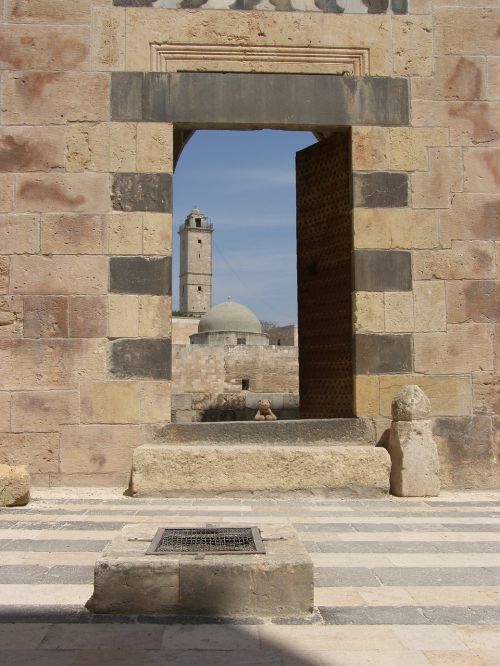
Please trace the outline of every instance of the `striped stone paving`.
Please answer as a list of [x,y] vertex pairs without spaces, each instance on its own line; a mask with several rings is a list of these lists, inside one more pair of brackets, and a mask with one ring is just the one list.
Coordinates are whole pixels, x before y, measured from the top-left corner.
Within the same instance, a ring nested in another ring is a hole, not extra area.
[[[0,510],[0,666],[170,665],[175,666],[393,666],[500,666],[500,493],[445,493],[433,500],[376,499],[372,500],[312,499],[128,499],[115,490],[37,490],[29,507]],[[319,611],[311,622],[294,624],[248,618],[236,621],[182,616],[91,616],[83,607],[92,592],[93,565],[101,550],[125,523],[175,524],[198,519],[202,523],[251,524],[291,521],[299,532],[315,564],[315,602]]]

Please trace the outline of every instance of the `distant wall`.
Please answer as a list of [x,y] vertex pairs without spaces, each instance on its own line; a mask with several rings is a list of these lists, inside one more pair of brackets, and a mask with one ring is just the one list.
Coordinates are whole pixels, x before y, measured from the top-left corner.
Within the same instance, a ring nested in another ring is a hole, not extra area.
[[290,346],[298,346],[298,326],[293,324],[287,326],[275,327],[266,331],[269,338],[269,344],[273,345]]
[[172,317],[172,344],[177,345],[190,345],[190,335],[197,333],[200,319],[199,317]]

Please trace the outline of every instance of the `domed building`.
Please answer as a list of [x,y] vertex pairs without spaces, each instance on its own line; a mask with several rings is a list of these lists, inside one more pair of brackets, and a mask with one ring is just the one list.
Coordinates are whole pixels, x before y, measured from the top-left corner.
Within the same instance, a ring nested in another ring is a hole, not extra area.
[[243,345],[264,346],[269,345],[269,337],[262,332],[261,323],[254,313],[247,307],[228,298],[228,300],[215,306],[203,315],[200,319],[197,333],[190,335],[191,344],[198,344],[214,346]]

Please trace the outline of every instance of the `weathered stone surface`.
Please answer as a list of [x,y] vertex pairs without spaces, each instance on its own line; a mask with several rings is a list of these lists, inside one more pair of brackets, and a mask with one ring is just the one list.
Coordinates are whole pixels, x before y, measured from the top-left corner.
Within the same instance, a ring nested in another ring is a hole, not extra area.
[[443,486],[458,488],[493,488],[498,487],[499,475],[498,470],[497,453],[494,448],[492,425],[492,419],[488,416],[475,416],[458,418],[439,418],[434,421],[433,433],[438,449],[440,461],[440,475]]
[[439,100],[443,99],[468,101],[484,99],[486,88],[486,75],[484,59],[480,57],[466,56],[441,56],[436,59],[435,72],[433,77],[412,78],[412,96],[416,99],[424,99]]
[[171,214],[144,213],[142,218],[143,222],[143,255],[170,255],[172,247],[172,218]]
[[409,17],[394,17],[393,24],[394,71],[395,75],[420,76],[430,76],[433,72],[433,29],[432,18],[428,16],[413,16]]
[[91,59],[93,68],[100,71],[117,70],[123,71],[125,68],[125,10],[121,10],[114,8],[103,7],[94,9],[92,13],[91,38]]
[[426,332],[435,331],[444,331],[446,327],[447,316],[446,315],[446,309],[445,282],[437,280],[414,281],[413,286],[414,310],[414,331]]
[[473,373],[473,405],[475,414],[496,415],[500,413],[500,372],[493,372],[489,373]]
[[108,338],[137,338],[139,335],[139,310],[138,312],[139,304],[138,297],[134,295],[110,294],[108,298],[109,317],[108,324]]
[[0,296],[0,338],[18,338],[22,336],[23,326],[23,303],[21,297],[11,296]]
[[57,472],[59,463],[59,434],[53,433],[2,433],[0,436],[0,459],[9,466],[25,466],[31,474],[43,474]]
[[0,361],[3,371],[0,375],[0,390],[28,390],[77,388],[81,380],[104,380],[106,362],[105,357],[106,341],[95,339],[52,339],[42,340],[24,339],[4,340],[0,339]]
[[411,332],[415,330],[414,311],[414,301],[412,292],[387,292],[384,294],[385,332]]
[[495,251],[493,242],[479,241],[452,241],[451,249],[437,250],[425,250],[414,254],[413,268],[415,280],[443,279],[448,280],[477,279],[495,278]]
[[354,268],[354,281],[356,290],[369,292],[394,291],[411,291],[411,253],[398,250],[363,250],[359,249],[355,251]]
[[493,369],[492,327],[487,324],[467,323],[463,324],[449,324],[446,332],[428,333],[418,333],[414,335],[415,366],[416,372],[431,374],[453,374],[468,373],[476,371],[487,371]]
[[417,249],[432,248],[439,245],[438,234],[438,217],[435,211],[400,208],[389,209],[385,208],[355,208],[353,216],[354,220],[354,247],[359,248],[402,249]]
[[139,337],[171,337],[171,296],[164,296],[148,295],[139,297],[138,318],[138,323]]
[[[375,443],[375,433],[370,419],[356,418],[349,419],[339,418],[337,419],[312,419],[284,422],[267,422],[256,424],[252,422],[233,422],[178,424],[169,424],[152,432],[153,441],[167,444],[198,445],[211,444],[221,446],[244,445],[281,446],[288,444],[301,446],[316,445],[324,446],[341,444],[342,445],[359,443],[365,446]],[[183,402],[180,409],[191,408],[191,403],[188,405]]]
[[391,414],[392,420],[396,422],[405,421],[411,421],[427,419],[431,412],[431,404],[427,396],[418,385],[405,385],[396,395],[393,399],[391,407]]
[[495,369],[500,369],[500,324],[498,324],[493,327],[493,343],[494,361],[494,365]]
[[104,123],[72,123],[65,127],[65,144],[66,166],[67,171],[73,172],[94,171],[106,171],[110,170],[110,124]]
[[116,612],[162,613],[174,611],[204,613],[219,616],[237,615],[298,616],[311,613],[313,606],[313,567],[311,559],[291,525],[270,525],[262,528],[262,536],[265,540],[266,554],[242,555],[235,556],[209,555],[197,560],[191,555],[168,554],[159,556],[145,555],[146,548],[159,526],[127,525],[105,550],[95,567],[94,593],[86,606],[92,611],[103,613]]
[[452,193],[462,190],[462,173],[461,148],[429,148],[428,152],[429,160],[429,172],[414,172],[411,177],[412,193],[412,200],[414,208],[449,208],[451,201]]
[[253,492],[276,493],[299,491],[311,493],[319,489],[326,494],[337,491],[360,493],[384,493],[388,490],[389,458],[385,450],[372,446],[342,447],[304,446],[220,446],[144,445],[134,451],[130,492],[140,496],[179,496],[214,495],[230,492]]
[[61,127],[1,127],[0,132],[0,172],[50,171],[64,168],[65,164],[64,155],[64,132]]
[[88,30],[84,27],[67,25],[63,27],[40,25],[10,25],[2,24],[0,28],[0,69],[29,70],[84,70],[89,69],[89,43]]
[[1,251],[7,254],[30,254],[39,252],[40,248],[40,224],[37,216],[33,215],[0,214],[0,243]]
[[128,212],[132,211],[165,212],[171,212],[171,198],[172,178],[170,174],[164,173],[147,174],[133,173],[116,173],[113,178],[111,199],[114,210]]
[[109,75],[101,73],[73,72],[33,72],[9,72],[4,75],[3,79],[2,110],[3,123],[14,124],[30,123],[35,124],[63,124],[67,122],[104,121],[109,119]]
[[389,134],[387,129],[382,127],[371,127],[352,127],[352,167],[354,171],[361,170],[383,170],[390,168],[390,151]]
[[12,22],[29,23],[66,24],[86,24],[90,22],[91,9],[96,6],[109,4],[107,0],[8,0],[6,4],[8,21]]
[[0,294],[7,293],[8,289],[9,281],[9,276],[10,258],[5,256],[0,256]]
[[41,391],[17,392],[13,393],[11,411],[11,427],[13,432],[53,432],[58,430],[60,425],[78,423],[80,412],[78,391],[56,391]]
[[61,431],[60,472],[64,474],[86,475],[93,474],[108,474],[119,473],[126,474],[130,472],[133,448],[141,443],[141,436],[140,427],[136,425],[77,425],[73,426],[62,426]]
[[171,257],[148,257],[136,256],[134,257],[110,257],[110,291],[115,293],[134,294],[167,295],[171,294]]
[[108,250],[110,254],[121,255],[141,255],[143,250],[143,236],[142,213],[115,213],[108,216]]
[[491,99],[496,100],[500,99],[500,57],[490,56],[492,57],[487,58],[488,68],[488,98]]
[[109,166],[111,171],[120,172],[135,172],[137,164],[137,123],[122,123],[111,123],[109,127]]
[[[207,73],[185,72],[171,73],[155,72],[139,75],[112,72],[111,87],[112,119],[180,123],[207,125],[241,124],[249,127],[299,125],[308,127],[366,125],[407,125],[409,116],[408,97],[408,83],[404,78],[378,77],[342,77],[334,75],[297,75],[262,73]],[[211,105],[200,104],[199,99],[212,99]],[[226,103],[227,98],[232,100],[231,106]]]
[[31,478],[28,472],[24,466],[11,466],[4,464],[0,464],[0,507],[21,506],[28,504],[30,497]]
[[380,374],[410,372],[412,368],[412,354],[411,335],[403,334],[398,335],[392,334],[379,335],[371,334],[357,334],[355,338],[356,350],[356,374]]
[[19,255],[11,258],[11,269],[10,288],[13,293],[32,294],[103,294],[107,292],[108,272],[108,257],[87,255],[79,256],[63,255],[41,256]]
[[65,174],[55,174],[25,175],[18,177],[16,184],[16,208],[21,212],[87,212],[94,213],[106,212],[110,210],[109,191],[109,180],[107,174],[97,174],[91,173],[79,174],[67,173]]
[[10,416],[11,394],[7,392],[0,392],[0,432],[10,431]]
[[355,391],[355,412],[358,417],[378,416],[380,412],[379,401],[379,376],[356,375],[354,379]]
[[451,240],[489,240],[500,239],[500,197],[486,194],[454,194],[451,209],[441,211],[439,217],[439,236],[443,247],[451,247]]
[[392,172],[384,172],[364,173],[358,172],[353,174],[353,188],[354,206],[358,207],[379,208],[386,208],[403,207],[408,204],[408,176],[406,173]]
[[500,148],[477,148],[464,151],[464,192],[487,193],[497,194],[500,187]]
[[171,379],[171,343],[169,339],[161,338],[139,338],[118,340],[111,343],[110,372],[118,378],[131,378],[135,377],[157,379]]
[[[452,8],[439,8],[435,10],[436,38],[436,49],[438,53],[462,55],[473,53],[477,55],[500,55],[500,47],[497,30],[500,13],[499,8],[487,8],[479,10],[466,7],[454,7]],[[468,39],[463,39],[466,32]]]
[[397,496],[405,497],[424,496],[437,496],[440,490],[439,467],[437,448],[432,436],[431,421],[427,420],[394,422],[391,425],[388,448],[392,463],[391,467],[390,484],[391,493]]
[[68,336],[68,305],[67,298],[63,296],[28,296],[24,298],[24,338],[60,338]]
[[106,337],[108,328],[108,316],[107,299],[103,296],[74,296],[69,299],[69,336],[75,338],[101,338]]
[[140,423],[140,403],[139,399],[140,389],[138,382],[122,381],[109,381],[94,383],[81,383],[81,423]]
[[380,414],[387,417],[391,416],[392,399],[396,393],[409,383],[416,384],[424,391],[429,398],[433,415],[446,416],[457,416],[470,415],[472,411],[472,401],[470,377],[465,375],[461,376],[417,375],[414,374],[379,376],[380,398]]
[[354,330],[364,332],[383,332],[385,329],[384,314],[384,294],[381,292],[374,292],[356,291],[354,294]]
[[469,321],[483,323],[500,322],[500,282],[496,281],[470,280],[446,282],[446,307],[448,321],[452,323],[460,323]]
[[41,235],[42,253],[47,254],[99,254],[105,252],[105,223],[104,216],[94,215],[72,214],[68,213],[59,215],[47,214],[42,217]]
[[137,127],[137,171],[146,173],[159,172],[173,172],[173,126],[168,123],[140,123]]
[[428,168],[428,147],[444,146],[448,146],[448,128],[435,128],[405,127],[400,128],[391,128],[390,133],[390,152],[391,156],[390,163],[392,169],[405,171],[424,170]]

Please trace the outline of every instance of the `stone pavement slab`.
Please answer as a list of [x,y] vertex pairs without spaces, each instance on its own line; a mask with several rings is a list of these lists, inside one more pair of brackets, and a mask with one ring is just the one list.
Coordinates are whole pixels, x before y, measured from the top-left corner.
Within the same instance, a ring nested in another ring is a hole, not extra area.
[[[35,489],[30,506],[0,511],[0,666],[294,666],[499,666],[500,647],[500,492],[442,493],[439,499],[281,499],[218,498],[202,499],[131,499],[112,489]],[[298,530],[315,563],[315,602],[322,614],[311,624],[280,624],[276,621],[244,618],[229,622],[217,617],[175,616],[93,616],[82,608],[92,590],[93,564],[103,548],[125,524],[177,524],[198,519],[201,525],[211,521],[223,524],[266,524],[290,521]]]

